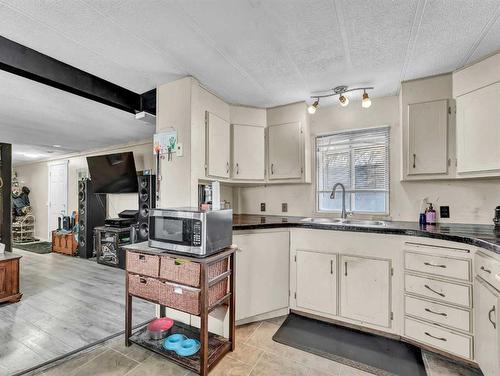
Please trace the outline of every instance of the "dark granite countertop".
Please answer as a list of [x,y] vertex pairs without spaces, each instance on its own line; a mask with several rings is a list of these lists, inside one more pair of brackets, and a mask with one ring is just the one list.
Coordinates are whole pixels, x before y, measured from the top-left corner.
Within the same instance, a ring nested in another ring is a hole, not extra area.
[[491,251],[500,254],[500,230],[491,225],[457,224],[442,224],[424,226],[420,226],[417,222],[395,221],[385,221],[387,226],[375,226],[371,227],[355,225],[315,223],[302,221],[304,217],[282,216],[265,216],[257,215],[237,214],[233,216],[233,230],[246,230],[272,228],[279,228],[294,227],[318,229],[341,231],[361,232],[415,236],[425,237],[458,242],[477,246]]

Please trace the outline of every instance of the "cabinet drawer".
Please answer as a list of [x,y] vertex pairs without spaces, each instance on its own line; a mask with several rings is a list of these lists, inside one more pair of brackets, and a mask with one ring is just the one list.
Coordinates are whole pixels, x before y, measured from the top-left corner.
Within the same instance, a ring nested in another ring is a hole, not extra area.
[[159,293],[160,283],[157,279],[137,275],[133,274],[128,274],[129,288],[129,293],[137,297],[143,298],[155,302],[159,300]]
[[429,301],[420,299],[414,297],[406,296],[405,299],[405,314],[454,328],[465,331],[471,331],[471,312],[466,310],[460,309]]
[[471,307],[471,287],[432,279],[430,278],[422,277],[406,274],[405,277],[405,291],[411,293],[450,303],[459,305],[465,307]]
[[405,336],[422,343],[447,352],[466,358],[471,359],[472,357],[472,337],[464,335],[430,324],[425,323],[407,318],[405,318]]
[[133,252],[128,251],[126,259],[126,267],[127,271],[138,274],[148,276],[155,277],[159,277],[159,269],[160,261],[158,256],[144,254]]
[[481,277],[492,285],[497,289],[500,290],[500,262],[488,256],[478,252],[475,256],[475,274]]
[[405,255],[405,268],[409,270],[431,274],[439,276],[453,278],[466,281],[471,281],[471,264],[469,260],[430,255],[419,253],[407,252]]

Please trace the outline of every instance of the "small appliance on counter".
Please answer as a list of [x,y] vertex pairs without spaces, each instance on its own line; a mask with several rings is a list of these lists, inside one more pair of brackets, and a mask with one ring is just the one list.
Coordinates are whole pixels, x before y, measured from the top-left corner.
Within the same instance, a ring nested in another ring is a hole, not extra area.
[[154,209],[150,211],[149,224],[149,246],[152,247],[168,250],[172,252],[199,257],[204,257],[217,252],[222,249],[232,245],[232,209],[214,210],[207,210],[185,207],[178,208]]
[[495,210],[495,216],[493,220],[496,229],[500,229],[500,206],[497,206]]

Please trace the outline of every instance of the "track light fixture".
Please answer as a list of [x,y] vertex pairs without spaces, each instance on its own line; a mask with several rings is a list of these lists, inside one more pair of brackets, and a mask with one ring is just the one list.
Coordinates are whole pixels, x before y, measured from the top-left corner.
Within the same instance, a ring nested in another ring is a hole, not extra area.
[[341,106],[344,107],[348,106],[349,102],[349,99],[346,93],[354,91],[363,90],[362,103],[362,108],[369,108],[371,105],[371,99],[366,91],[374,89],[374,87],[366,87],[354,88],[350,89],[346,86],[342,85],[326,91],[322,92],[323,94],[311,96],[315,101],[308,107],[308,111],[310,114],[314,114],[319,106],[319,102],[320,98],[333,97],[331,96],[339,95],[339,101]]

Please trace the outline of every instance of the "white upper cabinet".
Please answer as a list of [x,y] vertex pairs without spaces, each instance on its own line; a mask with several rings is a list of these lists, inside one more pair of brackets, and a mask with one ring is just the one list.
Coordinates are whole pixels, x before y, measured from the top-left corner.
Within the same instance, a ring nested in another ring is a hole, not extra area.
[[408,105],[408,135],[409,139],[408,146],[408,175],[433,174],[446,174],[448,167],[448,100],[437,100],[435,101],[411,104]]
[[303,172],[303,157],[302,152],[303,144],[302,129],[301,122],[288,123],[272,125],[268,127],[268,162],[269,180],[301,179]]
[[500,83],[496,83],[463,95],[457,98],[457,172],[465,177],[469,175],[492,176],[500,176]]
[[452,98],[452,74],[415,80],[402,83],[400,94],[403,151],[402,156],[402,180],[426,180],[455,178],[455,125],[454,102]]
[[265,179],[265,128],[261,126],[246,125],[232,124],[232,179],[237,180],[252,180],[261,181]]
[[341,255],[340,260],[340,316],[366,323],[386,327],[391,327],[391,262],[388,260],[384,260],[353,256]]
[[206,166],[207,176],[218,178],[230,178],[230,125],[228,122],[214,114],[207,111],[206,116]]

